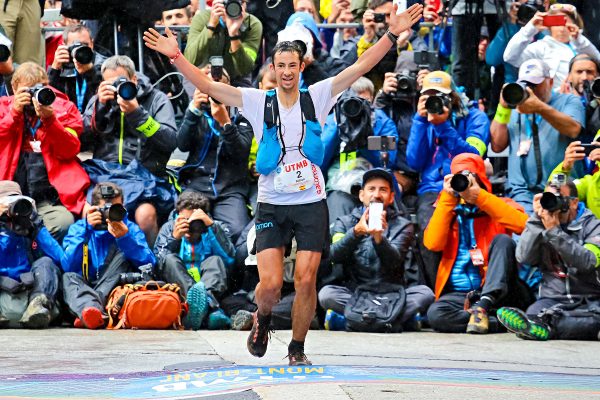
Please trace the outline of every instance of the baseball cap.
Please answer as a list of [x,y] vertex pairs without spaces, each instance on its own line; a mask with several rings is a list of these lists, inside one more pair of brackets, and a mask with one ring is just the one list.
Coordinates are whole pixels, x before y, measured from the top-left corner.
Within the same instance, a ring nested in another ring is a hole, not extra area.
[[428,90],[436,90],[442,93],[447,94],[452,93],[452,80],[449,74],[442,71],[433,71],[428,74],[424,77],[423,82],[421,93],[423,93]]
[[0,182],[0,198],[17,195],[22,195],[22,193],[19,184],[13,181],[5,180],[1,181]]
[[544,79],[550,77],[550,69],[548,65],[543,61],[538,59],[530,59],[522,64],[519,69],[518,80],[520,82],[528,82],[536,85],[542,83]]
[[375,178],[381,178],[386,180],[390,184],[390,188],[394,189],[393,178],[391,173],[382,168],[374,168],[363,173],[362,184],[363,189],[367,183],[371,180]]
[[452,159],[451,166],[451,174],[458,174],[465,170],[467,170],[477,175],[477,176],[483,184],[488,192],[491,192],[492,186],[487,176],[484,161],[481,156],[471,153],[462,153],[457,155]]
[[288,27],[295,23],[303,26],[309,30],[312,33],[314,41],[314,46],[318,48],[321,47],[320,37],[318,27],[312,15],[306,12],[296,12],[289,17],[285,26]]

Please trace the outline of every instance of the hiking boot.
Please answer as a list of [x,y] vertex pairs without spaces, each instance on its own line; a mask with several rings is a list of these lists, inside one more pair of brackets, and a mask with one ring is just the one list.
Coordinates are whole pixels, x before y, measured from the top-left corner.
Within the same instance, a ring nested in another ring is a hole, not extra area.
[[187,294],[187,301],[189,310],[183,321],[184,325],[187,329],[197,330],[201,328],[202,323],[208,312],[208,301],[206,288],[203,282],[196,282],[189,290]]
[[289,366],[299,366],[312,365],[312,364],[304,353],[305,352],[300,352],[296,352],[289,354],[287,356],[289,360]]
[[489,327],[489,321],[488,317],[487,312],[483,307],[476,306],[468,310],[471,314],[467,327],[466,332],[474,334],[487,334]]
[[220,330],[229,329],[231,326],[231,319],[226,315],[222,309],[218,309],[210,313],[208,317],[208,321],[207,325],[209,330]]
[[266,352],[270,335],[269,326],[264,326],[259,324],[258,311],[253,314],[253,324],[249,335],[247,341],[247,347],[250,354],[256,357],[263,357]]
[[345,316],[332,310],[333,309],[328,309],[325,316],[324,325],[324,329],[331,331],[344,331],[346,327],[346,321]]
[[27,308],[19,322],[23,326],[26,328],[35,329],[42,329],[47,328],[51,320],[51,316],[48,307],[49,302],[47,297],[44,295],[38,295],[30,301]]
[[253,313],[246,310],[239,310],[232,318],[231,325],[231,329],[241,331],[246,331],[251,329],[253,324]]
[[543,341],[548,340],[550,335],[550,329],[546,324],[530,320],[522,310],[510,307],[502,307],[497,312],[497,317],[501,324],[520,338],[525,339]]
[[101,328],[105,325],[104,317],[100,309],[90,306],[83,309],[81,320],[83,323],[83,325],[89,329],[96,329]]

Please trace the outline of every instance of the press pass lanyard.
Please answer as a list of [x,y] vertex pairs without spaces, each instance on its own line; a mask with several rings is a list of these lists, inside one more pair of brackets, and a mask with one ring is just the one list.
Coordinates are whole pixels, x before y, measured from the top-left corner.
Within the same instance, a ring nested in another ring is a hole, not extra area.
[[38,118],[36,122],[33,127],[31,126],[29,121],[27,121],[27,127],[29,130],[32,136],[32,139],[35,140],[35,136],[37,131],[41,125],[41,120]]
[[[87,81],[80,75],[76,72],[76,94],[77,106],[80,112],[82,113],[84,112],[83,107],[85,94],[87,89]],[[81,77],[82,82],[81,87],[79,82]]]
[[521,171],[529,190],[539,192],[543,189],[540,186],[542,181],[543,175],[541,154],[538,123],[542,121],[540,115],[533,114],[531,119],[526,115],[521,115],[519,119],[519,132],[521,132],[521,117],[525,117],[525,132],[528,139],[532,140],[533,147],[536,166],[536,180],[535,184],[530,184],[529,175],[526,166],[526,161],[528,153],[521,156]]

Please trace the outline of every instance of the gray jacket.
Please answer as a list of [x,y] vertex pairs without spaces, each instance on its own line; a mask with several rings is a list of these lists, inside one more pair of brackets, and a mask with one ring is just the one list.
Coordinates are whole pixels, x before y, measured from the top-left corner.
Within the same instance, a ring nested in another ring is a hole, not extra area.
[[585,209],[582,214],[566,227],[556,227],[547,231],[537,215],[532,216],[528,221],[517,246],[516,257],[520,263],[538,265],[542,272],[543,276],[539,291],[539,298],[551,298],[567,302],[574,302],[583,297],[591,297],[600,298],[600,268],[596,268],[597,262],[596,254],[584,246],[593,246],[600,247],[600,221],[589,210]]

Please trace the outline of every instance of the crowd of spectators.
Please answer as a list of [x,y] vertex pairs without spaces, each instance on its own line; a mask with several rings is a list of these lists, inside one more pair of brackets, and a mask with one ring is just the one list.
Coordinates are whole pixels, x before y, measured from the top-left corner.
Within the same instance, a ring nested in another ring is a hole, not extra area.
[[[375,282],[405,285],[407,302],[400,320],[403,329],[417,330],[426,325],[439,332],[491,333],[507,330],[529,339],[600,339],[600,138],[600,37],[598,12],[582,1],[512,0],[407,1],[425,3],[423,21],[402,33],[381,62],[345,92],[322,122],[323,170],[329,213],[331,248],[318,269],[318,317],[311,326],[345,330],[345,310],[357,286]],[[125,281],[128,273],[141,271],[155,279],[177,284],[188,311],[183,324],[188,329],[250,329],[255,308],[253,291],[258,279],[254,244],[258,173],[256,169],[257,145],[250,116],[242,109],[226,107],[182,77],[176,92],[161,82],[169,60],[132,53],[114,55],[98,35],[98,21],[63,18],[53,24],[63,31],[42,33],[43,1],[6,1],[0,16],[0,292],[22,308],[19,319],[0,306],[0,325],[42,328],[61,323],[94,330],[108,325],[106,302],[111,291]],[[139,25],[173,28],[185,57],[212,80],[234,86],[273,90],[280,84],[271,67],[271,51],[278,41],[300,41],[304,51],[300,90],[340,73],[385,35],[394,3],[390,0],[229,0],[213,0],[200,10],[196,1],[186,7],[163,11],[160,19]],[[294,291],[295,248],[291,242],[285,260],[283,299],[274,310],[273,327],[289,329]],[[368,216],[373,203],[383,203],[382,227],[372,229]],[[130,42],[123,27],[115,44]],[[44,8],[60,7],[55,1]]]

